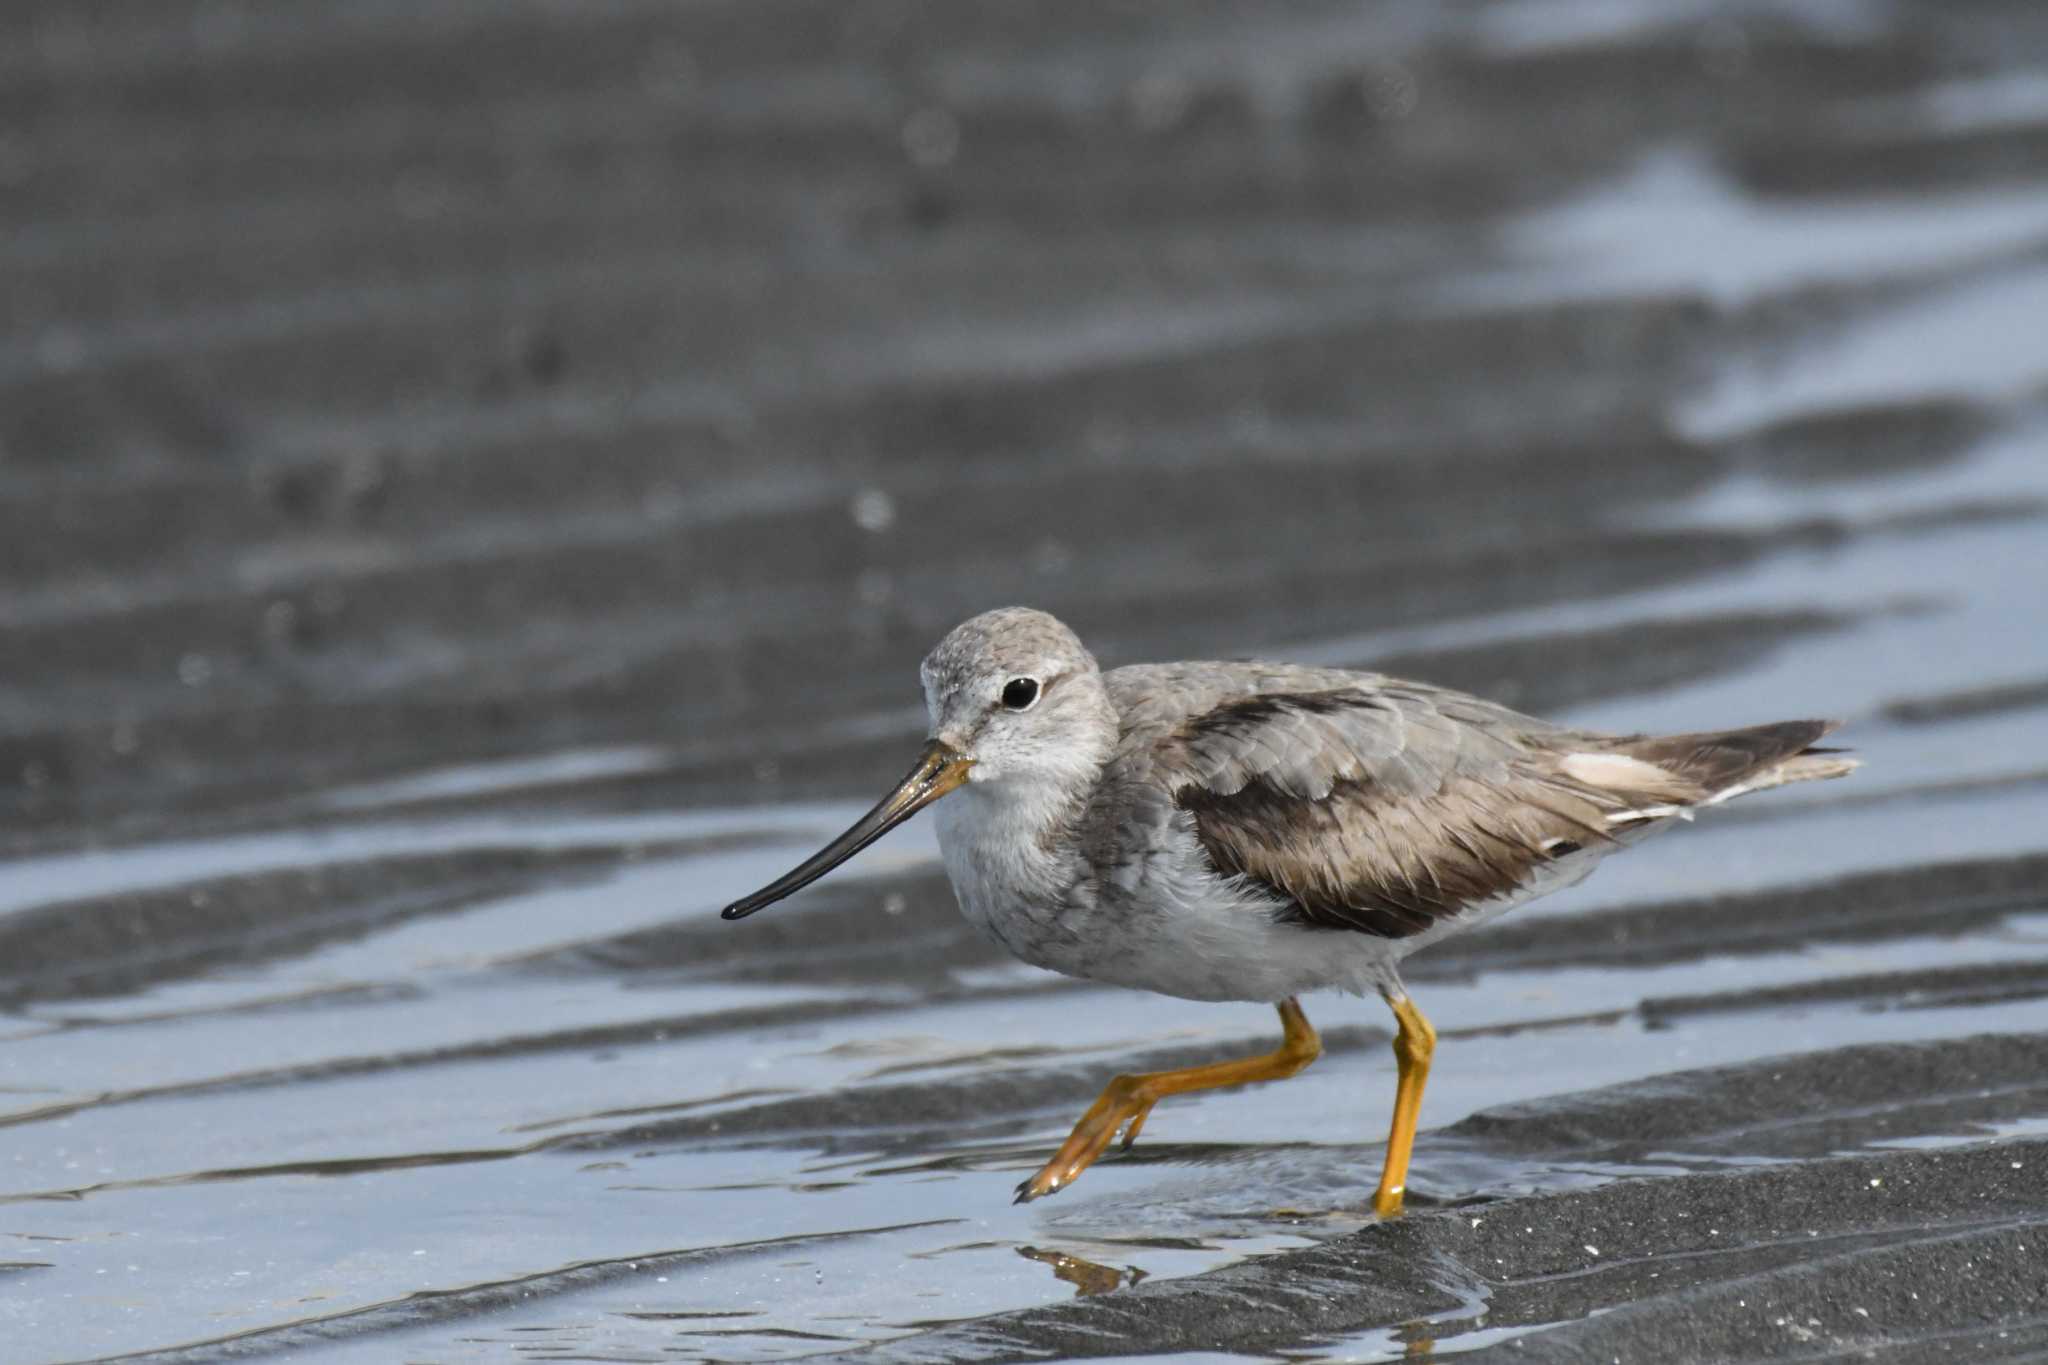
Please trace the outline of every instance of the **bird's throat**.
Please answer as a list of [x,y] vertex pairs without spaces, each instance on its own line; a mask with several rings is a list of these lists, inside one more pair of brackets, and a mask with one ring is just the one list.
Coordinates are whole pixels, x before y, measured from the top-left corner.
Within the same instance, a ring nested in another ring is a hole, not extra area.
[[1051,783],[1011,779],[999,782],[971,783],[935,808],[938,836],[948,873],[966,915],[1003,940],[997,921],[1019,915],[1047,921],[1064,906],[1083,873],[1084,861],[1076,835],[1087,807],[1088,791]]

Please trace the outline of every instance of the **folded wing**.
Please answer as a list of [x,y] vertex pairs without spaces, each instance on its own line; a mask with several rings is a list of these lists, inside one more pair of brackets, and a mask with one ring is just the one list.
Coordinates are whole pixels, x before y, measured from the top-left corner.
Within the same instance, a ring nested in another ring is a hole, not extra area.
[[1828,723],[1802,722],[1679,737],[1613,737],[1563,729],[1460,693],[1363,677],[1356,685],[1229,696],[1139,739],[1146,753],[1130,755],[1185,813],[1216,872],[1257,882],[1289,905],[1287,913],[1311,924],[1403,939],[1485,904],[1526,895],[1553,861],[1738,791],[1846,771],[1848,763],[1807,754]]

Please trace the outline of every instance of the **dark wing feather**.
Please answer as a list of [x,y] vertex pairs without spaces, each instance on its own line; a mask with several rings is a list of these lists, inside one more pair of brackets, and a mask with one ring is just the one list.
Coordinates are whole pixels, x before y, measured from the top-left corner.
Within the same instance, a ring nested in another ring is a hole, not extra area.
[[1306,923],[1391,937],[1409,937],[1478,904],[1520,891],[1558,854],[1608,839],[1605,816],[1638,800],[1691,800],[1699,789],[1665,773],[1647,774],[1644,788],[1624,794],[1575,780],[1559,764],[1588,739],[1461,694],[1383,682],[1375,686],[1235,697],[1189,718],[1154,744],[1154,760],[1217,871],[1256,880],[1290,903],[1290,912]]
[[1839,724],[1830,720],[1797,720],[1722,731],[1653,736],[1627,736],[1609,740],[1606,747],[1679,775],[1712,792],[1743,781],[1792,757],[1833,751],[1813,749],[1812,745]]

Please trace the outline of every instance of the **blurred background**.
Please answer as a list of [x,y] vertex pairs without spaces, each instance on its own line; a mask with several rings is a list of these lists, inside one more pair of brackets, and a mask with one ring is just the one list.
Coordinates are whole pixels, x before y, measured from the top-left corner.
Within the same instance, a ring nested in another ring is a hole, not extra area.
[[[2029,1140],[2048,1108],[2048,606],[2048,13],[2030,0],[1294,0],[1281,4],[914,0],[14,0],[0,18],[0,1173],[0,1333],[23,1362],[189,1347],[398,1358],[782,1358],[879,1341],[949,1359],[959,1320],[1036,1314],[1074,1294],[1248,1266],[1358,1230],[1376,1172],[1393,1067],[1377,1002],[1310,1002],[1332,1055],[1286,1087],[1176,1100],[1131,1156],[1029,1210],[1007,1199],[1109,1073],[1261,1045],[1271,1012],[1100,992],[1013,966],[959,923],[921,821],[798,901],[737,927],[713,913],[847,821],[908,765],[924,725],[916,661],[959,618],[1016,601],[1060,613],[1105,661],[1259,654],[1409,673],[1594,726],[1679,730],[1832,713],[1868,764],[1853,780],[1750,804],[1610,866],[1585,887],[1416,960],[1411,977],[1445,1035],[1411,1200],[1571,1199],[1604,1185],[1906,1146]],[[1512,1117],[1655,1079],[1676,1094],[1791,1047],[1813,1064],[1812,1129],[1788,1139],[1770,1093],[1646,1146],[1520,1130]],[[1457,1303],[1222,1347],[1356,1360],[1404,1349],[1391,1324],[1430,1318],[1434,1339],[1569,1324],[1622,1299],[1487,1314]]]

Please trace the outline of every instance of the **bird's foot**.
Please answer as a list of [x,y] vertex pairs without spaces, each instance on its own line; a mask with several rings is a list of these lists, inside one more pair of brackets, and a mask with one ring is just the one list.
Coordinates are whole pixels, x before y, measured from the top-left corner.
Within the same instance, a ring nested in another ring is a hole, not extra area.
[[1146,1101],[1130,1119],[1128,1126],[1124,1131],[1119,1150],[1129,1151],[1135,1143],[1142,1127],[1153,1107],[1152,1102]]
[[1101,1156],[1120,1131],[1126,1131],[1123,1147],[1129,1148],[1157,1099],[1146,1084],[1148,1077],[1116,1076],[1078,1122],[1061,1148],[1038,1172],[1018,1186],[1015,1202],[1024,1203],[1056,1192],[1071,1183]]

